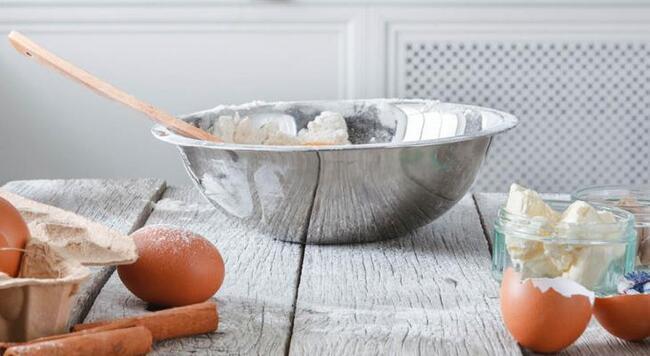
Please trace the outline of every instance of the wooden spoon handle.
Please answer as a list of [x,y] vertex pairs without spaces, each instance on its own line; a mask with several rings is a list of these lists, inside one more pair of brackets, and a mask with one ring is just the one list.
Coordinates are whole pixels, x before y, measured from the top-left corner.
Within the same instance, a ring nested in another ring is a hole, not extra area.
[[150,104],[146,103],[100,79],[69,62],[59,57],[40,46],[25,36],[13,30],[8,36],[11,43],[16,50],[25,55],[36,59],[38,62],[58,71],[68,77],[82,84],[96,92],[104,96],[121,103],[148,116],[156,122],[179,134],[198,139],[215,142],[222,142],[219,138],[205,131],[175,117],[157,108]]

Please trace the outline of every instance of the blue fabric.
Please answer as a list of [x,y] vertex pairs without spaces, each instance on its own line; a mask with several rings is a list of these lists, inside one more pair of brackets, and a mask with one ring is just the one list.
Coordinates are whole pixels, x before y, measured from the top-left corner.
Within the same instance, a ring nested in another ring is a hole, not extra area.
[[634,271],[626,274],[622,281],[618,285],[618,289],[619,293],[624,294],[641,294],[650,293],[650,273],[645,271]]

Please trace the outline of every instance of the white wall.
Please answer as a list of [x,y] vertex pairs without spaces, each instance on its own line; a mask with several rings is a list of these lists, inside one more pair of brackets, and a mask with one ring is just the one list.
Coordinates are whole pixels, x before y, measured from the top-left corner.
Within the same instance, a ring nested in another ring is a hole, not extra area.
[[[326,99],[347,98],[363,95],[356,86],[357,61],[350,49],[356,40],[355,10],[329,8],[297,9],[280,5],[266,8],[240,7],[71,7],[20,6],[0,8],[0,34],[17,29],[62,56],[135,95],[176,114],[189,113],[225,103],[238,103],[254,100]],[[161,177],[175,183],[188,182],[175,149],[152,138],[149,132],[151,124],[145,117],[107,100],[19,55],[5,41],[0,47],[0,163],[0,181],[27,178],[86,177]]]
[[[101,1],[68,0],[65,6],[53,6],[57,1],[34,0],[24,4],[19,1],[0,2],[0,33],[19,30],[64,57],[122,88],[175,114],[187,113],[226,103],[240,103],[256,99],[275,100],[323,99],[398,96],[404,93],[403,50],[405,42],[425,39],[528,38],[562,39],[568,33],[577,38],[649,40],[650,9],[646,6],[600,7],[577,5],[552,5],[552,0],[542,7],[523,6],[517,1],[504,1],[499,5],[455,6],[452,1],[429,5],[383,1],[381,6],[372,6],[363,0],[350,5],[335,1],[258,2],[252,1],[196,1],[184,6],[178,1],[159,1],[157,6],[129,0]],[[174,148],[155,140],[149,133],[151,124],[142,116],[100,97],[19,55],[5,42],[0,48],[0,182],[14,179],[80,177],[160,177],[174,183],[188,182]],[[478,4],[490,2],[477,0],[468,2]]]

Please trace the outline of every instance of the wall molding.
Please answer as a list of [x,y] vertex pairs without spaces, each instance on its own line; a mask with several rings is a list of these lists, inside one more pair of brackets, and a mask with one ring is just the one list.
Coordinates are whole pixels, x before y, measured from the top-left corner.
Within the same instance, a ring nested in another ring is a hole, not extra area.
[[420,38],[437,39],[444,37],[448,39],[487,36],[560,36],[566,34],[573,36],[599,36],[610,38],[646,38],[650,21],[650,1],[623,7],[609,7],[601,4],[587,7],[568,4],[553,6],[541,1],[526,7],[512,5],[510,1],[478,5],[470,7],[436,2],[431,5],[413,5],[395,6],[388,2],[375,6],[367,6],[363,1],[344,4],[329,2],[304,4],[237,1],[193,1],[183,6],[167,6],[179,3],[173,0],[156,2],[157,6],[141,4],[137,1],[125,0],[106,1],[98,3],[87,0],[47,3],[51,4],[68,3],[67,7],[45,6],[45,2],[29,1],[20,7],[16,2],[4,0],[0,5],[0,27],[11,27],[26,31],[71,32],[78,31],[104,33],[113,31],[134,33],[175,31],[186,32],[238,32],[261,33],[269,32],[333,33],[339,37],[339,97],[344,98],[394,96],[400,93],[396,89],[399,84],[396,75],[400,61],[399,45],[405,41],[414,41]]
[[227,7],[221,8],[194,6],[187,6],[181,9],[169,8],[125,7],[106,7],[102,6],[66,8],[41,8],[37,7],[11,8],[0,11],[0,28],[6,27],[29,33],[95,33],[99,34],[114,33],[240,33],[263,34],[271,32],[278,33],[329,33],[338,36],[338,54],[337,59],[339,70],[338,77],[339,83],[338,96],[343,99],[363,96],[363,90],[358,81],[359,69],[363,64],[358,62],[359,56],[354,50],[362,37],[363,15],[353,12],[334,9],[314,9],[304,10],[291,7],[275,7],[271,10],[262,8],[239,8]]

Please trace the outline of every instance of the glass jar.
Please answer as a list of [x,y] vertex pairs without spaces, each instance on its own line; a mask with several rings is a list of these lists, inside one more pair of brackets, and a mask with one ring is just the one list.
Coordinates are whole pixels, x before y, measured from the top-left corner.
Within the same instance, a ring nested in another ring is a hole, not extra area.
[[635,226],[637,230],[637,257],[636,261],[637,269],[641,269],[650,270],[650,185],[612,185],[610,186],[599,186],[584,188],[577,191],[572,195],[573,199],[585,201],[591,203],[617,207],[630,212],[635,216]]
[[[636,253],[636,232],[634,228],[634,216],[628,212],[617,208],[594,204],[595,209],[607,211],[615,215],[615,223],[581,224],[561,223],[557,224],[549,223],[545,218],[524,216],[510,213],[503,207],[499,210],[494,229],[492,268],[495,278],[500,280],[505,269],[511,267],[522,274],[522,278],[555,277],[564,277],[574,280],[599,295],[607,295],[615,292],[620,278],[626,273],[633,270]],[[555,210],[562,212],[572,203],[565,201],[545,201]]]

